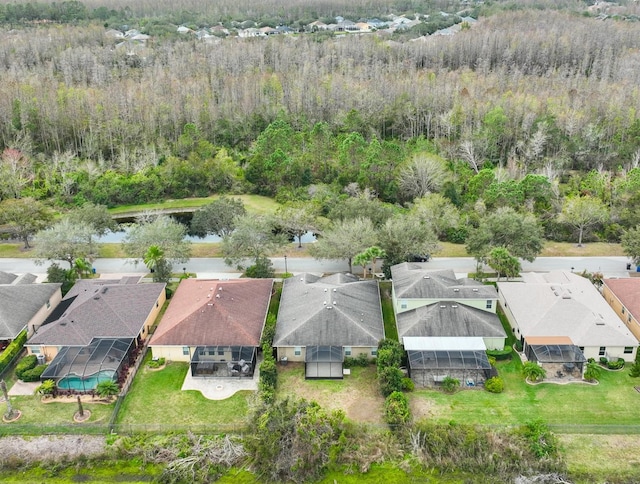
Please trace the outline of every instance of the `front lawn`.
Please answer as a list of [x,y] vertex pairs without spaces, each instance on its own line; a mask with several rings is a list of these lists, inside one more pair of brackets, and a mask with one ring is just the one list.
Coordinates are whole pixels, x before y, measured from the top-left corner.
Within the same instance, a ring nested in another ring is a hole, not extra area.
[[150,370],[143,364],[140,368],[128,393],[120,409],[116,423],[122,426],[122,430],[147,430],[198,429],[209,430],[217,428],[228,430],[238,430],[243,428],[248,411],[248,401],[253,392],[242,391],[225,400],[209,400],[198,391],[193,390],[185,391],[180,390],[189,367],[188,363],[168,363],[164,369],[157,371]]
[[628,376],[628,370],[615,372],[603,371],[598,385],[575,383],[561,385],[549,383],[534,385],[527,384],[521,374],[522,363],[518,360],[497,363],[499,373],[505,382],[505,392],[500,394],[494,394],[481,390],[462,390],[452,394],[431,390],[419,390],[409,394],[414,418],[427,418],[439,422],[454,422],[473,424],[506,425],[516,425],[539,418],[551,425],[562,426],[563,431],[570,432],[571,426],[598,425],[638,425],[637,405],[640,400],[640,394],[632,387],[639,383]]

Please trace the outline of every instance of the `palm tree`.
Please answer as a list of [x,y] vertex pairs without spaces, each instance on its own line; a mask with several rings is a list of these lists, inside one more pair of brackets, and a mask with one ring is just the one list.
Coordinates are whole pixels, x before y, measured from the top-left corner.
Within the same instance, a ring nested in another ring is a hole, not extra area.
[[371,257],[367,250],[364,251],[354,256],[353,260],[353,264],[361,266],[363,269],[363,278],[366,278],[366,269],[367,265],[372,261]]
[[539,366],[536,362],[529,361],[524,363],[523,367],[522,372],[526,379],[531,380],[529,381],[535,382],[544,379],[546,376],[546,371],[543,367]]
[[365,251],[371,256],[372,271],[375,275],[376,271],[376,263],[377,259],[381,259],[387,257],[386,251],[378,246],[373,246]]
[[83,275],[89,274],[92,268],[92,264],[84,258],[76,258],[73,265],[73,268],[78,275],[79,278],[82,278]]
[[151,272],[155,272],[159,267],[162,263],[164,259],[164,251],[160,247],[156,245],[151,245],[148,249],[144,257],[144,262],[147,267]]
[[586,368],[584,372],[584,379],[588,381],[597,382],[599,377],[601,373],[601,369],[599,365],[594,361],[590,361],[586,363]]
[[111,399],[112,396],[117,395],[120,390],[116,382],[112,380],[103,380],[98,383],[96,387],[96,393],[102,398]]

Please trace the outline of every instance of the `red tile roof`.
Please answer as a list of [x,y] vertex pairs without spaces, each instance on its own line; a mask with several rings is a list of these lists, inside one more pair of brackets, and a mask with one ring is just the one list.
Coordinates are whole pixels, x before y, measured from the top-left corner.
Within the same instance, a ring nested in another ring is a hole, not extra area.
[[640,278],[621,278],[619,279],[605,279],[604,283],[609,287],[612,292],[620,301],[631,315],[640,321]]
[[150,346],[201,346],[234,345],[259,346],[271,296],[273,279],[241,279],[225,280],[186,279],[181,282],[170,303],[150,342]]

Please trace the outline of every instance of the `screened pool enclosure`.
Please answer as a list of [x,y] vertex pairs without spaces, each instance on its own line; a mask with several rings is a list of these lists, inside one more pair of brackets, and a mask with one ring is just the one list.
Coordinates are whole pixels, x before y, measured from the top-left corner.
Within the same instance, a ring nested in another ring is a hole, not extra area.
[[444,379],[448,377],[459,380],[461,385],[471,387],[479,385],[491,376],[491,366],[485,351],[477,350],[437,350],[421,351],[413,350],[407,352],[410,376],[416,385],[422,387],[429,387],[441,384]]
[[134,338],[127,338],[111,339],[106,338],[102,339],[94,339],[88,346],[66,346],[61,348],[56,356],[41,376],[42,381],[52,379],[56,381],[59,389],[79,392],[93,391],[99,382],[105,380],[117,381],[120,374],[126,370],[132,362],[134,343]]

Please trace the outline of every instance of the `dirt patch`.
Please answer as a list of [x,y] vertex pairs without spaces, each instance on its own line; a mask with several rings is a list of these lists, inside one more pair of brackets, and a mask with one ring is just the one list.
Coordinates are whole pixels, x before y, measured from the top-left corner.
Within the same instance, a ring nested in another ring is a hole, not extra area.
[[433,406],[431,402],[424,397],[414,398],[410,398],[410,407],[412,416],[414,420],[418,420],[433,417],[435,414],[433,410]]
[[279,366],[278,391],[282,396],[293,396],[316,402],[324,408],[332,410],[343,410],[347,418],[355,422],[383,424],[383,406],[384,400],[379,391],[375,371],[375,366],[371,365],[366,368],[353,368],[350,375],[345,376],[343,380],[304,380],[304,365],[300,363],[289,363],[288,366]]
[[17,459],[28,462],[34,462],[60,460],[62,458],[74,459],[82,455],[89,456],[97,456],[105,453],[105,438],[101,436],[86,436],[75,435],[71,436],[44,436],[29,438],[11,436],[0,438],[0,467],[5,461]]

